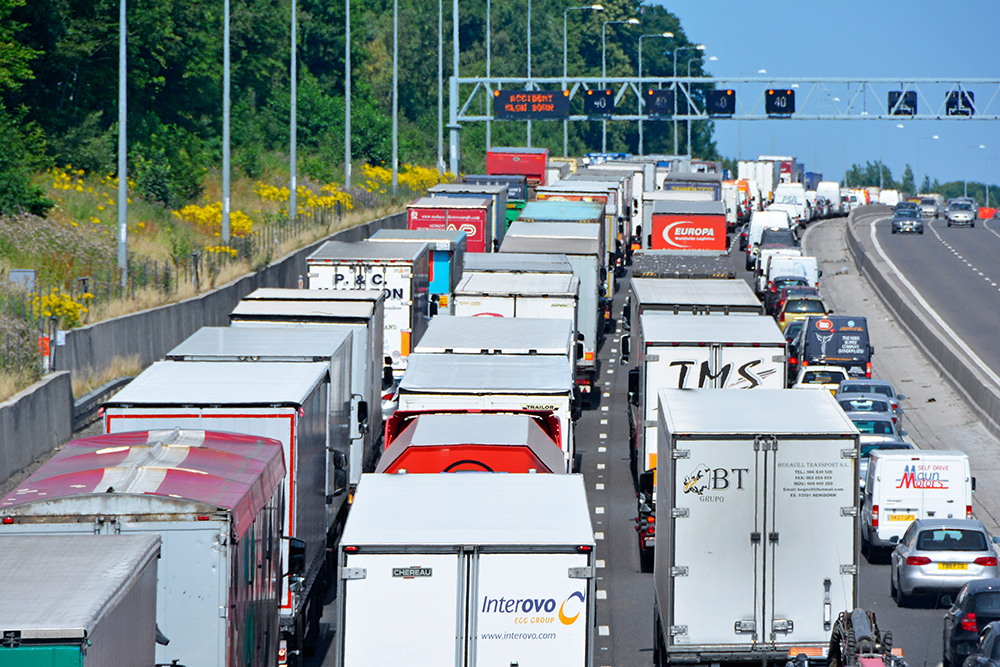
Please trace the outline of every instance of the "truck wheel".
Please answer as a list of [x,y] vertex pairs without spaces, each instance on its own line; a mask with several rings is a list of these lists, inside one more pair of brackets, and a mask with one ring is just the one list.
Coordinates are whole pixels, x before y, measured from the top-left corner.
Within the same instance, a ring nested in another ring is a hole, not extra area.
[[582,453],[574,454],[572,473],[580,473],[582,469]]
[[653,623],[653,636],[652,659],[652,663],[654,667],[659,667],[661,661],[660,640],[660,623],[655,605],[653,611],[654,616]]

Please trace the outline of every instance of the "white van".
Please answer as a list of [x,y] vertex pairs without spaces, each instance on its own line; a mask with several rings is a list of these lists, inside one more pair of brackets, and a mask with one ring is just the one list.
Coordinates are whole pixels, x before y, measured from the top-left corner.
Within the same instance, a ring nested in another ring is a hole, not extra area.
[[774,191],[774,204],[790,204],[794,206],[797,212],[800,223],[803,226],[811,220],[811,208],[807,201],[806,191],[804,187],[801,183],[783,183]]
[[798,256],[784,255],[780,254],[771,256],[764,270],[765,286],[762,290],[777,276],[800,276],[805,277],[811,287],[819,287],[818,279],[821,275],[816,258],[811,256],[802,256],[800,252]]
[[976,481],[971,475],[968,455],[959,451],[939,451],[919,450],[906,452],[873,450],[870,455],[862,505],[862,548],[872,559],[872,551],[892,549],[914,519],[972,518],[972,494]]
[[782,211],[754,211],[750,220],[748,235],[747,253],[745,266],[746,270],[753,270],[762,233],[766,229],[790,229],[792,225],[788,214]]
[[896,190],[881,190],[878,195],[878,203],[890,206],[896,206],[902,199],[899,192]]
[[849,212],[844,208],[839,183],[831,181],[822,181],[817,184],[816,191],[817,195],[826,198],[830,203],[832,217],[833,216],[845,215]]

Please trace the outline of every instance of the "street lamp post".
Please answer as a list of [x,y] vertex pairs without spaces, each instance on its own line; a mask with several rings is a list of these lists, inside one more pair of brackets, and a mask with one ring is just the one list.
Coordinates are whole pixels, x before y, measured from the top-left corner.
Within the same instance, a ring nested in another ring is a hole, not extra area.
[[127,283],[127,208],[128,204],[127,179],[127,48],[126,0],[120,0],[119,15],[119,62],[118,99],[118,194],[117,217],[118,224],[117,255],[117,265],[119,272],[119,281],[124,291]]
[[[934,135],[927,137],[919,138],[916,143],[917,143],[916,161],[917,171],[916,178],[919,179],[920,175],[920,142],[924,140],[930,139],[935,140],[939,139],[939,135]],[[920,190],[919,184],[917,187],[918,191]]]
[[[968,150],[978,146],[971,145],[966,147],[964,154],[964,164],[963,187],[963,196],[967,196],[967,160]],[[985,144],[979,144],[978,147],[980,149],[985,149]]]
[[700,44],[692,46],[679,47],[674,50],[673,59],[673,68],[672,72],[674,79],[674,119],[673,124],[674,146],[674,155],[677,155],[679,151],[678,140],[676,114],[677,116],[677,99],[679,91],[679,87],[677,83],[677,52],[684,50],[698,50],[703,51],[706,45]]
[[394,196],[398,190],[398,0],[394,0],[393,13],[393,61],[392,84],[392,189]]
[[345,122],[344,145],[345,150],[344,179],[344,186],[345,192],[350,191],[352,184],[352,174],[351,167],[352,149],[351,134],[352,130],[351,107],[351,42],[350,19],[350,0],[345,0],[345,81],[344,85],[345,93]]
[[[567,38],[567,32],[568,12],[571,10],[583,10],[604,11],[603,5],[597,4],[592,5],[575,7],[568,7],[564,12],[564,58],[563,81],[563,90],[568,89],[568,83],[566,80],[568,76],[568,61]],[[564,120],[563,125],[563,157],[568,157],[568,120]]]
[[[883,184],[884,162],[883,164],[884,150],[884,136],[883,132],[886,126],[882,126],[880,129],[880,153],[879,168],[880,172],[879,177],[879,189],[882,190]],[[898,123],[893,127],[900,129],[904,128],[903,123]]]
[[[640,23],[639,20],[633,17],[626,20],[604,22],[602,26],[602,89],[606,88],[606,27],[610,24],[623,24],[636,25]],[[602,120],[602,152],[607,152],[606,138],[607,120]]]
[[644,99],[642,96],[644,88],[642,84],[642,40],[647,37],[660,38],[674,38],[673,32],[666,32],[662,33],[641,35],[638,41],[638,76],[640,80],[639,85],[639,98],[638,109],[640,117],[638,124],[638,129],[639,133],[638,140],[638,153],[642,156],[644,141],[643,129],[644,122],[642,116],[642,107],[644,103]]

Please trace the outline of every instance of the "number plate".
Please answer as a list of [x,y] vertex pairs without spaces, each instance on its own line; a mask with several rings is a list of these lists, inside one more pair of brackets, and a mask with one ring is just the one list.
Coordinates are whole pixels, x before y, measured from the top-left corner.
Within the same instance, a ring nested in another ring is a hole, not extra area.
[[967,570],[969,564],[965,563],[938,563],[938,570]]
[[892,514],[888,517],[890,521],[911,521],[915,520],[915,514]]

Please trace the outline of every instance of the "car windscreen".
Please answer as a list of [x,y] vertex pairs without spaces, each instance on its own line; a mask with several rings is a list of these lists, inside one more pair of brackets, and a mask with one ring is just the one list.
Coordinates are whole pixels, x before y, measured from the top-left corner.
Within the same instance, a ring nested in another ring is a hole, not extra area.
[[886,435],[894,435],[894,429],[891,421],[887,420],[859,419],[854,419],[853,421],[859,432],[863,434]]
[[903,443],[896,444],[888,443],[872,443],[861,446],[861,457],[869,457],[872,451],[877,450],[881,451],[890,450],[911,450],[913,448]]
[[839,401],[841,406],[845,411],[883,412],[889,411],[888,405],[885,401],[870,399],[848,399]]
[[775,289],[779,290],[785,288],[797,286],[806,287],[808,286],[808,281],[802,277],[786,277],[775,279],[774,284]]
[[918,537],[916,547],[917,551],[987,551],[987,543],[983,533],[975,530],[953,529],[940,528],[921,531]]
[[924,199],[919,203],[922,205],[936,205],[936,201],[932,199]]
[[972,610],[974,613],[1000,617],[1000,591],[983,591],[973,595],[972,605]]
[[848,383],[841,386],[840,393],[871,393],[883,395],[887,397],[892,397],[892,391],[890,385],[880,384],[856,384]]
[[844,378],[843,374],[832,371],[807,371],[803,376],[803,384],[837,384]]
[[774,244],[789,246],[793,246],[797,244],[797,240],[792,232],[784,230],[765,230],[761,236],[761,245]]
[[786,302],[784,312],[805,313],[815,313],[820,314],[826,312],[821,300],[815,299],[791,299]]
[[972,209],[971,205],[967,203],[957,203],[950,206],[950,210],[956,210],[971,211]]

